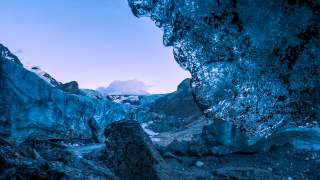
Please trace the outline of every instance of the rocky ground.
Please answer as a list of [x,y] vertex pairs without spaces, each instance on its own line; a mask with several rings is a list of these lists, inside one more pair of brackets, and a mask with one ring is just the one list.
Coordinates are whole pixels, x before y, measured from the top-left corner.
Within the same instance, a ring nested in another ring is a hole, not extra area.
[[189,179],[195,179],[199,176],[205,179],[223,179],[227,178],[232,179],[291,179],[289,178],[298,179],[318,179],[319,175],[318,171],[320,164],[320,152],[312,152],[300,150],[297,150],[288,145],[273,147],[270,151],[255,153],[233,153],[225,155],[214,155],[210,154],[204,155],[196,155],[192,153],[183,155],[180,154],[183,147],[172,147],[165,149],[162,153],[168,163],[178,172],[191,174],[195,173],[193,177],[191,175]]
[[280,146],[274,146],[269,151],[252,153],[244,152],[231,153],[223,155],[219,155],[205,152],[196,153],[190,149],[190,144],[174,141],[165,146],[160,146],[153,144],[150,138],[143,130],[137,121],[120,121],[113,123],[105,130],[106,142],[98,144],[68,144],[62,141],[56,140],[45,140],[45,141],[30,139],[19,145],[12,144],[1,138],[0,159],[0,179],[117,179],[218,179],[318,179],[320,176],[318,169],[320,168],[320,152],[316,152],[303,150],[298,150],[287,144]]

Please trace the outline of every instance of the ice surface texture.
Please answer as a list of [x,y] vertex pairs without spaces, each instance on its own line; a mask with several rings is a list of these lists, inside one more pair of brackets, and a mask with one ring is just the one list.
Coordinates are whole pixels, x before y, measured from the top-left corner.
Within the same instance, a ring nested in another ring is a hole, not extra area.
[[87,96],[63,91],[60,87],[54,86],[34,72],[24,68],[17,57],[10,53],[7,48],[0,44],[0,130],[1,136],[7,137],[14,141],[21,142],[27,138],[48,139],[60,139],[69,140],[76,139],[78,140],[93,139],[102,141],[104,127],[110,122],[123,119],[126,115],[124,107],[107,100],[101,100]]
[[320,0],[299,1],[295,0],[230,0],[223,1],[217,0],[128,0],[129,4],[134,15],[138,17],[150,17],[163,32],[163,42],[165,46],[172,46],[175,59],[181,67],[189,71],[192,76],[192,86],[196,101],[206,115],[211,118],[224,120],[240,129],[249,142],[254,142],[262,137],[266,137],[282,129],[305,126],[312,127],[319,123],[320,92]]

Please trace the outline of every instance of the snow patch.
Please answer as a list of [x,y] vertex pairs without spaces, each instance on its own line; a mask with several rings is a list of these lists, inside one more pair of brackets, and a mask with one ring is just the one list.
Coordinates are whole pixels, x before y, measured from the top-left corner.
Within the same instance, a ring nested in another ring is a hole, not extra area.
[[60,83],[58,82],[46,72],[44,71],[40,68],[36,66],[33,66],[27,65],[25,66],[24,67],[24,68],[33,73],[37,75],[42,79],[46,81],[47,83],[53,87],[57,86]]
[[146,133],[152,138],[154,136],[158,135],[159,133],[153,131],[147,128],[149,125],[153,123],[153,121],[150,121],[146,123],[142,123],[141,126]]

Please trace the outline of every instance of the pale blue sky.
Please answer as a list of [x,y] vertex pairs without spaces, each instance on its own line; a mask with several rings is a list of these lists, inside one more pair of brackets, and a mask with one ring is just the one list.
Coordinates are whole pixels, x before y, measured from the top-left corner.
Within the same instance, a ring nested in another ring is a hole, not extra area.
[[37,65],[55,77],[58,81],[67,82],[73,80],[77,80],[82,88],[95,88],[108,85],[112,80],[121,80],[138,79],[153,87],[149,90],[153,93],[161,93],[174,91],[181,80],[189,76],[187,72],[181,69],[174,60],[171,48],[167,48],[162,45],[162,32],[147,18],[137,18],[133,16],[127,4],[126,0],[0,0],[1,11],[0,12],[1,21],[0,36],[0,42],[6,46],[19,57],[24,64],[33,65]]

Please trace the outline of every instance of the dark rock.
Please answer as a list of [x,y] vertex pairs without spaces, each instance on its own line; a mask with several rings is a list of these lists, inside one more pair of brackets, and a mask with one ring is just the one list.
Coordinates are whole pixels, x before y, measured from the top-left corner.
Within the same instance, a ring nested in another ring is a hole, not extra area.
[[189,156],[185,156],[187,157],[181,157],[180,161],[183,165],[188,167],[193,166],[196,164],[197,159],[195,157]]
[[168,116],[171,116],[169,115],[185,118],[196,115],[200,116],[202,113],[201,111],[195,102],[193,98],[192,91],[190,84],[190,79],[186,79],[180,83],[176,91],[159,98],[155,102],[151,104],[151,108],[150,106],[152,112],[164,113]]
[[232,149],[225,146],[215,146],[210,148],[210,152],[214,155],[224,155],[229,154],[235,152],[231,150]]
[[[6,147],[0,147],[0,164],[1,168],[0,173],[0,179],[60,179],[64,177],[67,178],[67,176],[61,171],[59,172],[54,170],[50,170],[46,161],[37,159],[32,155],[33,150],[28,152],[20,148],[22,147],[15,147],[11,145]],[[28,148],[24,147],[24,149],[31,149],[31,147]]]
[[165,162],[153,145],[149,137],[145,134],[143,130],[140,126],[138,122],[126,120],[116,122],[112,123],[105,129],[106,145],[106,157],[105,162],[114,172],[118,176],[122,179],[130,178],[131,179],[171,179],[172,175],[170,171]]
[[80,91],[79,87],[78,82],[74,81],[69,82],[64,84],[62,84],[59,86],[63,91],[74,94],[79,94],[80,92]]
[[211,154],[210,149],[207,144],[205,140],[199,135],[196,136],[192,139],[192,140],[190,144],[190,149],[189,147],[190,153],[191,155],[196,156],[203,156]]
[[70,149],[63,145],[59,145],[59,143],[51,142],[47,140],[33,140],[29,139],[18,145],[14,145],[0,146],[0,179],[115,179],[115,177],[108,168],[98,162],[101,160],[102,154],[93,154],[85,159],[78,154],[76,149]]
[[166,151],[172,152],[173,154],[180,155],[188,155],[189,150],[189,146],[190,146],[189,142],[185,141],[177,141],[176,139],[173,141],[166,147]]
[[270,171],[262,169],[251,167],[224,167],[226,168],[221,168],[213,171],[212,173],[219,179],[237,179],[241,180],[250,179],[264,179],[269,180],[273,179],[272,173]]
[[182,160],[180,157],[174,154],[169,151],[166,151],[161,154],[165,159],[174,159],[180,161]]
[[4,146],[2,147],[6,146],[10,146],[11,144],[6,140],[0,136],[0,146]]

